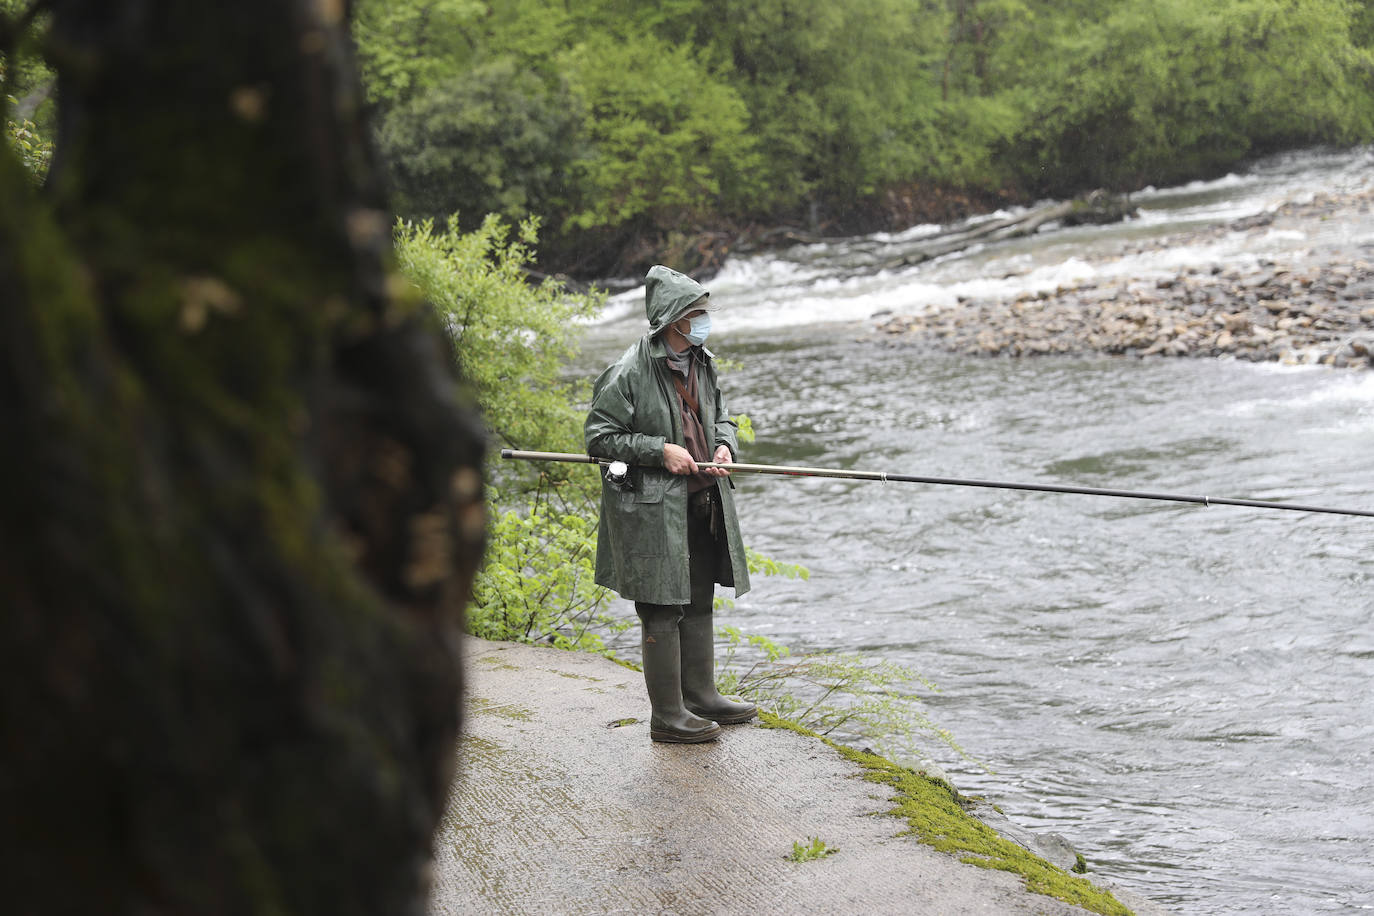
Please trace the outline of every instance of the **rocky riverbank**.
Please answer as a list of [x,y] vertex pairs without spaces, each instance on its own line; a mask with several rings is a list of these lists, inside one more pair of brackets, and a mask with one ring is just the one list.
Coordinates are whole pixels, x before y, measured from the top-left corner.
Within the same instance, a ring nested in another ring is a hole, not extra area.
[[[1225,267],[1191,268],[1161,279],[1110,278],[1011,300],[962,299],[954,306],[915,315],[876,315],[875,334],[888,342],[926,346],[973,356],[1029,356],[1101,353],[1134,357],[1217,357],[1361,369],[1374,366],[1374,241],[1332,248],[1310,249],[1258,260],[1253,268]],[[1232,233],[1263,234],[1355,214],[1368,215],[1374,205],[1374,190],[1343,197],[1319,195],[1308,201],[1287,203],[1273,211],[1204,230],[1132,245],[1117,257],[1191,244],[1201,244]]]

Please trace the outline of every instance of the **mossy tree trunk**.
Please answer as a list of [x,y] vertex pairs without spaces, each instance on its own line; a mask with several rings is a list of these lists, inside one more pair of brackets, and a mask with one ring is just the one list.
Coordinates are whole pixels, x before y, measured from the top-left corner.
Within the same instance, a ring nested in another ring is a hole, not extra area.
[[15,158],[0,148],[0,580],[5,603],[0,631],[0,802],[6,840],[0,859],[0,909],[17,913],[420,913],[430,844],[451,776],[458,712],[457,634],[483,535],[480,428],[453,375],[446,343],[388,270],[389,223],[363,127],[343,0],[53,0],[52,60],[59,73],[60,149],[45,193],[34,193]]

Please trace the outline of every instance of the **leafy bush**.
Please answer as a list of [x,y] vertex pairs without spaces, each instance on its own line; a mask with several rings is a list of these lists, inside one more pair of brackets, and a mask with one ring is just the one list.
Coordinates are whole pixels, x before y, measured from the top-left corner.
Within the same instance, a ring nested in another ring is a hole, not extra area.
[[567,209],[567,172],[582,156],[582,118],[578,104],[563,85],[550,86],[507,56],[452,76],[385,112],[376,135],[401,212],[413,217],[434,217],[459,211],[478,215],[494,213],[515,221],[533,214],[552,214]]
[[604,612],[609,592],[593,584],[597,520],[595,514],[559,512],[541,492],[519,509],[499,511],[492,526],[485,566],[475,585],[474,600],[468,614],[468,630],[480,638],[550,643],[561,648],[605,651],[604,636],[630,628],[634,621],[616,617]]
[[473,62],[472,36],[487,15],[486,4],[475,0],[357,0],[354,6],[353,31],[368,101],[385,109],[412,99],[437,85],[446,78],[465,71]]
[[445,230],[436,230],[433,221],[398,222],[394,244],[401,269],[446,320],[463,373],[476,389],[478,400],[495,437],[503,446],[579,452],[582,444],[582,414],[575,405],[588,401],[587,383],[570,382],[562,376],[563,365],[576,353],[582,322],[598,313],[605,299],[599,294],[575,295],[553,280],[533,285],[527,272],[538,230],[537,220],[522,221],[512,237],[511,227],[495,215],[488,215],[477,230],[464,234],[452,218]]
[[[6,118],[7,140],[31,174],[35,184],[41,184],[45,178],[53,156],[54,148],[52,143],[39,135],[36,127],[31,121],[25,120],[14,121]],[[13,106],[14,101],[11,97],[9,105]]]
[[[535,222],[522,223],[515,238],[497,216],[489,216],[477,231],[462,234],[453,220],[442,233],[429,222],[397,224],[395,240],[399,265],[446,321],[462,371],[473,385],[492,434],[504,446],[527,449],[581,452],[583,415],[576,405],[587,401],[586,385],[564,380],[561,369],[575,351],[581,321],[597,313],[603,301],[599,295],[573,295],[553,281],[531,286],[525,272],[536,237]],[[584,465],[510,463],[489,468],[489,488],[493,510],[487,559],[474,585],[474,602],[469,611],[469,629],[483,638],[550,642],[570,648],[602,649],[602,634],[621,626],[601,611],[611,595],[593,582],[599,478]]]
[[747,109],[733,88],[699,62],[690,46],[661,43],[648,36],[629,43],[607,36],[591,36],[559,57],[575,92],[587,107],[590,154],[577,164],[576,174],[584,204],[570,217],[570,225],[583,229],[645,221],[661,227],[687,223],[734,206],[747,195],[759,176],[762,164],[754,152]]
[[1354,141],[1374,135],[1370,54],[1352,46],[1350,5],[1343,0],[1319,0],[1298,4],[1280,0],[1122,0],[1089,28],[1055,37],[1061,53],[1033,74],[1032,116],[1009,151],[1031,188],[1062,195],[1087,187],[1128,187],[1200,176],[1225,168],[1255,151],[1313,142]]

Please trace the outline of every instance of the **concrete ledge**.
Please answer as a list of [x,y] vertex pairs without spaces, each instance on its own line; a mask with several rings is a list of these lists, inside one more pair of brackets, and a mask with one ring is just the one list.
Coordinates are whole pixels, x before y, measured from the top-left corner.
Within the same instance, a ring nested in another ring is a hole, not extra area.
[[[726,726],[721,740],[700,745],[661,745],[648,740],[648,704],[641,675],[596,655],[468,639],[465,648],[469,685],[460,770],[437,842],[431,913],[727,913],[1080,914],[1087,911],[1026,889],[1019,875],[967,865],[902,833],[906,822],[880,814],[892,808],[893,789],[864,779],[865,769],[811,736],[753,725]],[[808,862],[787,861],[795,843],[816,837],[835,853]]]

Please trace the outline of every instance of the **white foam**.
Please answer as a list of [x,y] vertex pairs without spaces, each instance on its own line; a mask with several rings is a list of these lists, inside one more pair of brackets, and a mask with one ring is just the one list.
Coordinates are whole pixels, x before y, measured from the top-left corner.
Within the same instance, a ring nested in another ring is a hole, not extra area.
[[1301,416],[1323,407],[1353,408],[1355,412],[1341,428],[1345,430],[1356,426],[1368,432],[1371,428],[1367,415],[1374,415],[1374,374],[1332,374],[1329,369],[1312,365],[1285,365],[1278,363],[1261,363],[1254,366],[1255,371],[1275,373],[1308,373],[1319,372],[1330,379],[1328,384],[1309,389],[1291,398],[1254,399],[1232,403],[1224,407],[1225,413],[1235,416],[1296,415]]
[[868,237],[877,241],[888,242],[901,242],[914,240],[938,234],[946,228],[939,224],[921,224],[899,232],[882,232],[876,233]]
[[[1187,269],[1221,267],[1255,268],[1259,259],[1312,240],[1301,230],[1270,230],[1258,237],[1250,232],[1227,232],[1172,248],[1127,254],[1133,238],[1145,240],[1202,225],[1217,226],[1272,210],[1299,194],[1310,194],[1355,180],[1374,184],[1374,148],[1332,153],[1315,152],[1268,160],[1253,171],[1164,189],[1149,188],[1132,195],[1141,212],[1136,219],[1111,226],[1044,230],[1033,237],[978,245],[918,264],[904,265],[902,259],[919,253],[919,241],[948,228],[925,224],[895,233],[879,233],[858,239],[821,242],[730,259],[706,285],[723,308],[713,321],[720,332],[863,320],[883,311],[916,314],[953,305],[961,298],[1003,300],[1099,282],[1149,282]],[[594,324],[643,323],[643,288],[614,295]],[[969,221],[975,224],[1025,211],[1001,210]]]

